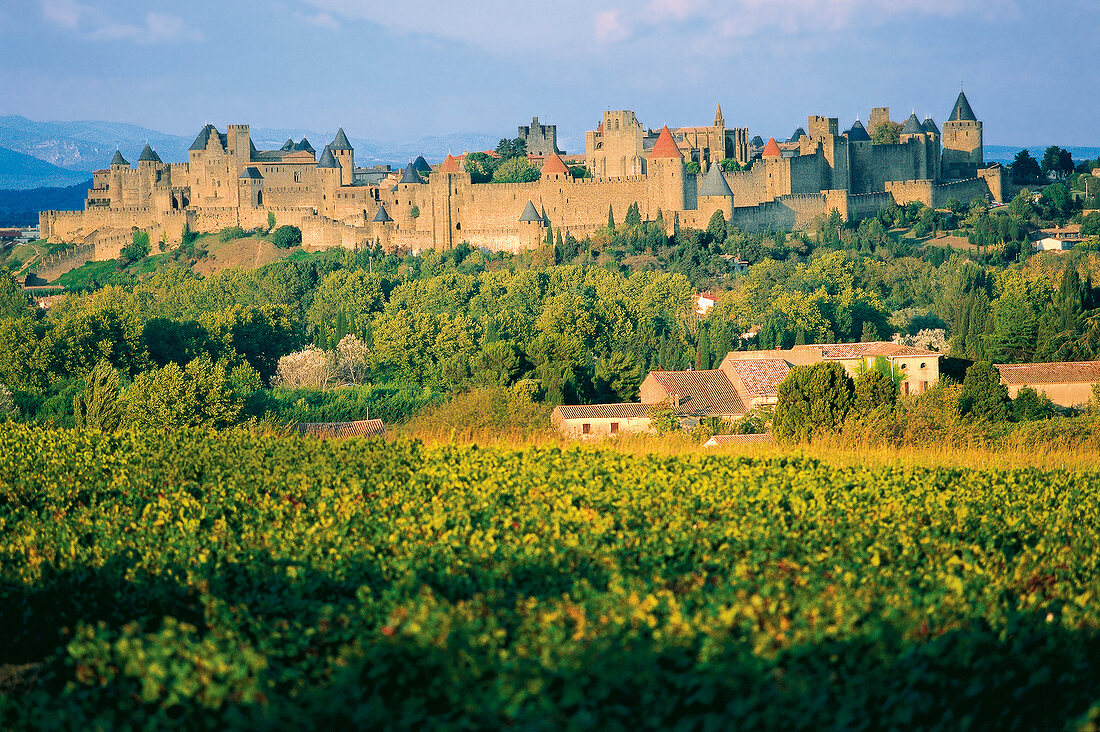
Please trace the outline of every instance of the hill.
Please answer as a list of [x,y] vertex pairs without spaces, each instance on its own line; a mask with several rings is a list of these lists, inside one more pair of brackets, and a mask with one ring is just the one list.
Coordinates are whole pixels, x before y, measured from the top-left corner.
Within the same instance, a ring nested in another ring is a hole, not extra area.
[[168,134],[134,125],[101,121],[78,121],[40,122],[16,115],[0,116],[0,146],[31,156],[68,170],[86,172],[107,167],[116,147],[134,164],[146,141],[152,145],[165,162],[182,162],[187,160],[187,149],[194,138]]
[[[1016,155],[1024,146],[996,145],[984,145],[984,154],[986,161],[1008,164],[1012,163]],[[1073,160],[1077,162],[1088,159],[1096,159],[1100,154],[1100,147],[1078,146],[1064,146],[1071,154]],[[1047,146],[1026,146],[1026,148],[1037,161],[1042,159]]]
[[90,179],[90,175],[62,168],[35,157],[0,146],[0,189],[23,190],[49,186],[64,187]]
[[46,187],[18,190],[0,190],[0,226],[32,226],[38,223],[39,212],[43,210],[82,210],[87,193],[92,181],[88,179],[67,187]]

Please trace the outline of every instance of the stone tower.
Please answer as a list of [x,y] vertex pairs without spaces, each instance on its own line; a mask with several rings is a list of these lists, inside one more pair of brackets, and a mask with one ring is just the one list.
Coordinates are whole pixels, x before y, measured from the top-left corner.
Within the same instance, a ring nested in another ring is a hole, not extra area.
[[890,122],[890,111],[888,107],[873,107],[871,112],[866,130],[872,135],[876,129],[883,124]]
[[720,129],[724,130],[725,126],[725,123],[721,107],[719,102],[717,105],[715,117],[714,122],[714,127]]
[[913,158],[914,166],[913,179],[924,180],[934,177],[930,174],[929,167],[928,147],[930,142],[922,125],[914,111],[907,119],[900,133],[900,142],[904,145],[911,145],[917,148]]
[[556,125],[540,124],[537,117],[533,117],[530,126],[519,126],[517,137],[525,142],[528,155],[547,156],[561,153],[556,144]]
[[946,179],[962,179],[976,177],[978,168],[984,165],[983,153],[982,124],[976,117],[963,91],[960,92],[949,117],[942,127],[942,176]]
[[650,190],[650,196],[665,213],[666,218],[665,223],[671,232],[679,224],[674,219],[675,213],[685,209],[685,181],[684,158],[666,124],[662,129],[653,147],[649,153],[647,163],[647,180]]
[[354,169],[354,151],[349,141],[341,126],[338,130],[332,143],[328,146],[336,160],[340,164],[341,171],[340,184],[343,186],[349,186],[353,184]]

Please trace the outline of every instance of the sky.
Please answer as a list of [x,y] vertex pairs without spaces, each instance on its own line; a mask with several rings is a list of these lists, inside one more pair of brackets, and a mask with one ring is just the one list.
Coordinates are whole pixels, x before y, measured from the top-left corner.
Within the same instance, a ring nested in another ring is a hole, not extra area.
[[719,101],[728,127],[748,127],[751,135],[787,137],[812,114],[838,117],[843,130],[878,106],[889,106],[899,122],[912,112],[944,122],[962,85],[983,126],[986,144],[1037,145],[1100,145],[1100,0],[553,0],[537,3],[514,0],[175,0],[0,0],[0,114],[19,114],[36,120],[103,120],[132,123],[175,134],[193,135],[206,123],[330,130],[342,125],[350,136],[394,142],[456,132],[511,136],[533,117],[558,125],[559,147],[582,152],[584,131],[595,127],[604,109],[632,109],[646,127],[710,125]]

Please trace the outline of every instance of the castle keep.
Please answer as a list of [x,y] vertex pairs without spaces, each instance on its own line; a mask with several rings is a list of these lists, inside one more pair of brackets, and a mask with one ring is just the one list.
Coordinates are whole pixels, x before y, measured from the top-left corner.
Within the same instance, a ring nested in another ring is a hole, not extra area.
[[[555,126],[533,123],[519,129],[533,155],[543,158],[540,179],[527,183],[474,183],[455,157],[450,156],[433,171],[421,158],[387,177],[357,174],[353,148],[342,128],[319,154],[308,140],[288,141],[278,150],[259,151],[252,141],[248,125],[229,125],[224,133],[206,124],[189,149],[187,162],[166,164],[147,144],[133,167],[117,152],[108,169],[95,172],[83,212],[46,211],[39,216],[42,235],[52,241],[81,242],[96,249],[94,259],[114,259],[134,228],[149,231],[153,241],[172,246],[180,242],[184,228],[205,233],[236,225],[246,229],[265,227],[271,213],[278,223],[300,226],[305,247],[357,247],[378,243],[388,249],[446,249],[463,242],[486,249],[515,251],[539,246],[550,228],[582,237],[607,224],[609,208],[619,218],[636,202],[644,220],[662,220],[670,233],[680,226],[704,228],[716,211],[743,229],[755,231],[795,229],[835,209],[846,218],[863,218],[890,201],[941,206],[951,197],[966,201],[980,195],[1003,201],[1003,169],[983,161],[982,127],[962,92],[941,130],[933,120],[908,117],[896,144],[874,144],[860,121],[840,133],[837,119],[812,115],[786,154],[773,139],[751,161],[747,128],[727,129],[719,106],[712,126],[646,130],[631,111],[605,111],[596,130],[586,133],[585,161],[592,177],[575,178],[558,153]],[[718,163],[727,158],[752,167],[727,173]],[[876,107],[871,118],[888,119],[888,110]],[[688,172],[687,162],[698,163],[700,173]]]

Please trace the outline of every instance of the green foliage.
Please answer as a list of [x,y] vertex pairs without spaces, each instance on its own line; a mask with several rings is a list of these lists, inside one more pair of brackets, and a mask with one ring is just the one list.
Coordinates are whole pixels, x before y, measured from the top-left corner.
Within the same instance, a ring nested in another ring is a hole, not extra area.
[[697,175],[701,173],[701,167],[700,163],[692,160],[684,162],[684,173],[692,175]]
[[[857,415],[864,415],[880,408],[891,408],[896,405],[898,397],[898,387],[895,375],[891,373],[890,366],[887,362],[884,369],[880,364],[876,363],[875,367],[866,370],[854,380],[854,399],[852,408]],[[879,356],[884,363],[887,360]]]
[[648,415],[650,422],[650,427],[659,437],[673,432],[677,432],[681,430],[681,426],[675,409],[670,403],[661,403],[653,406],[648,409]]
[[898,144],[900,141],[900,133],[904,125],[900,123],[887,120],[879,124],[869,131],[873,144],[879,145],[884,144]]
[[421,212],[418,205],[414,205],[410,210],[410,217],[414,219],[419,217]]
[[805,442],[818,435],[836,430],[842,424],[853,404],[854,385],[841,364],[834,362],[824,362],[808,366],[794,366],[779,387],[774,416],[773,431],[778,439],[791,442]]
[[13,277],[6,273],[0,273],[0,318],[19,318],[33,315],[32,302],[23,289],[18,285]]
[[540,169],[525,157],[512,157],[502,161],[492,174],[492,183],[524,183],[538,180],[540,176]]
[[504,161],[515,158],[521,158],[526,159],[527,155],[526,142],[524,139],[518,137],[513,139],[502,138],[496,147],[495,152],[500,156],[500,160]]
[[125,391],[123,399],[126,404],[126,421],[137,428],[147,430],[175,430],[187,427],[206,427],[223,428],[236,424],[240,419],[244,405],[244,396],[236,393],[224,362],[215,363],[207,356],[200,356],[182,368],[173,362],[163,367],[140,373]]
[[107,361],[100,361],[85,379],[85,386],[83,392],[73,397],[73,413],[76,429],[96,429],[109,432],[118,429],[122,421],[125,405],[120,398],[119,378],[118,373]]
[[1045,149],[1043,158],[1040,167],[1043,176],[1046,177],[1053,173],[1057,177],[1064,177],[1074,172],[1074,166],[1071,154],[1069,151],[1057,146],[1050,146]]
[[[795,456],[760,459],[718,455],[628,456],[609,450],[502,449],[362,440],[328,441],[236,431],[125,432],[118,435],[16,427],[0,431],[0,515],[8,556],[0,565],[0,623],[8,666],[0,704],[6,729],[537,728],[837,729],[862,719],[888,729],[1073,729],[1090,713],[1100,669],[1100,611],[1095,607],[1097,471],[898,466],[833,465]],[[1032,426],[1036,443],[1053,437],[1050,421]]]
[[288,249],[300,245],[302,241],[302,235],[299,227],[290,225],[283,225],[275,229],[271,236],[272,243],[278,248],[283,249]]
[[1031,155],[1027,149],[1022,149],[1017,153],[1011,166],[1013,181],[1017,184],[1033,184],[1040,181],[1042,173],[1039,163]]
[[1048,419],[1053,417],[1057,413],[1056,408],[1047,396],[1038,392],[1033,387],[1021,387],[1016,396],[1011,402],[1010,412],[1012,420],[1018,422]]
[[719,161],[719,164],[722,170],[726,172],[737,172],[742,170],[742,167],[735,158],[726,158]]
[[1007,388],[1001,383],[999,373],[989,361],[978,361],[967,369],[958,402],[960,414],[976,420],[984,420],[996,423],[1006,421],[1009,415],[1008,406],[1009,400]]
[[491,156],[482,152],[475,152],[464,155],[463,165],[465,169],[471,176],[472,183],[485,183],[492,180],[497,161]]
[[296,349],[303,341],[300,327],[294,322],[285,306],[271,305],[258,307],[237,305],[222,311],[208,314],[202,317],[201,322],[215,342],[220,344],[222,353],[239,355],[268,382],[274,374],[280,357]]
[[247,233],[239,226],[229,226],[220,230],[217,236],[218,240],[222,242],[227,242],[245,237]]
[[276,225],[276,217],[273,211],[267,211],[267,228],[269,232],[275,229]]
[[1083,217],[1081,223],[1080,234],[1087,236],[1100,236],[1100,213],[1095,211]]
[[151,249],[149,233],[147,231],[135,230],[132,234],[132,242],[121,249],[119,263],[119,269],[124,268],[128,264],[141,259],[149,255]]

